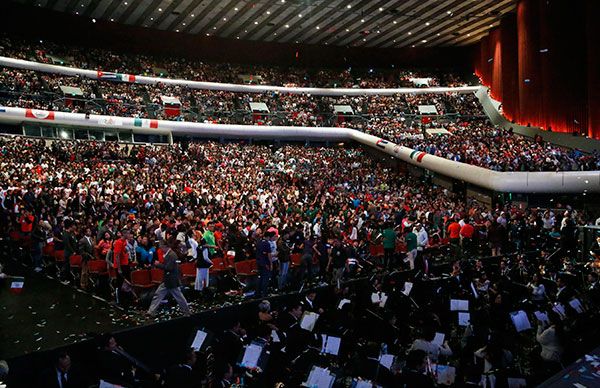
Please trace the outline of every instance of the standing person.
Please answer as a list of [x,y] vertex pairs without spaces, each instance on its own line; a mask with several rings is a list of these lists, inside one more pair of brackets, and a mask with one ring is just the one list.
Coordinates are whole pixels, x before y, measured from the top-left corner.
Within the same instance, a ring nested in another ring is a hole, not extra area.
[[332,283],[338,285],[336,284],[340,282],[343,275],[346,263],[348,256],[347,252],[340,239],[336,238],[333,245],[331,249],[329,262],[327,267],[332,269]]
[[407,256],[405,261],[408,261],[411,270],[415,269],[415,259],[416,261],[418,251],[417,250],[418,245],[417,240],[417,236],[412,229],[404,237],[406,245],[407,252]]
[[31,236],[32,243],[31,246],[31,254],[35,272],[42,272],[42,252],[43,248],[46,243],[47,239],[46,227],[44,226],[48,223],[45,221],[39,221],[33,229]]
[[94,255],[95,247],[94,243],[92,239],[92,234],[91,230],[88,226],[84,231],[84,235],[78,242],[78,253],[82,256],[81,269],[80,285],[82,289],[87,289],[88,285],[89,277],[89,270],[88,265],[89,261],[94,259]]
[[382,234],[383,238],[384,258],[384,267],[390,269],[394,267],[395,263],[395,252],[397,236],[396,232],[390,223],[387,223],[387,227],[383,230]]
[[64,222],[64,229],[62,239],[64,246],[64,261],[63,265],[62,272],[63,283],[68,284],[70,281],[70,257],[77,252],[77,240],[75,236],[76,225],[74,221],[70,219],[66,219]]
[[197,245],[196,264],[196,275],[194,287],[195,291],[201,291],[209,286],[209,269],[213,264],[210,258],[209,249],[208,245],[203,237]]
[[[130,232],[127,230],[123,230],[120,237],[115,240],[113,247],[113,266],[117,273],[117,283],[115,293],[117,303],[120,303],[120,291],[128,291],[131,289],[130,284],[130,274],[129,255],[127,247],[127,242],[130,237]],[[133,290],[129,291],[133,293]]]
[[470,220],[465,219],[465,223],[460,229],[459,234],[461,239],[462,249],[466,254],[470,254],[472,252],[473,244],[473,238],[475,230],[473,226],[471,225]]
[[217,248],[215,235],[214,232],[214,227],[215,225],[214,221],[209,221],[207,225],[206,229],[202,237],[203,237],[207,244],[209,248],[210,257],[213,258],[216,253],[216,248]]
[[279,263],[280,263],[279,271],[278,288],[281,292],[286,285],[290,262],[290,258],[291,248],[288,240],[290,235],[286,234],[283,237],[277,240],[277,248]]
[[460,223],[457,220],[458,216],[455,216],[452,221],[449,225],[447,231],[447,236],[448,234],[450,244],[453,249],[455,257],[460,256],[460,231],[462,227]]
[[308,235],[302,244],[302,251],[300,273],[300,281],[303,282],[306,280],[310,281],[312,280],[313,270],[312,266],[313,256],[318,253],[317,248],[316,250],[315,242],[312,236]]
[[256,245],[256,256],[255,254],[257,265],[259,278],[258,279],[256,297],[260,298],[267,295],[267,290],[272,269],[272,265],[270,257],[271,248],[268,240],[272,232],[266,232],[264,238],[261,234],[260,229],[257,229],[256,234],[258,241]]
[[171,294],[178,304],[180,308],[186,316],[190,316],[190,311],[188,303],[180,289],[181,284],[180,283],[178,266],[176,261],[178,257],[176,253],[180,248],[180,242],[175,238],[170,238],[168,242],[168,247],[164,253],[164,261],[162,264],[157,261],[153,264],[157,267],[164,270],[164,274],[163,281],[156,290],[147,313],[151,316],[155,316],[156,312],[162,301],[168,294]]

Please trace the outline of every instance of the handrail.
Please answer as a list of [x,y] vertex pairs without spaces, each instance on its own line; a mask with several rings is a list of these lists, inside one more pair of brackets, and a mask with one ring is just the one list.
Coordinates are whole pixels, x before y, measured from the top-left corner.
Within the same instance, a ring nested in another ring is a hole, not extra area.
[[199,89],[254,93],[275,92],[297,94],[305,94],[335,96],[382,95],[406,94],[445,93],[449,92],[460,93],[472,93],[478,90],[480,86],[446,87],[418,88],[326,88],[300,87],[290,87],[263,85],[248,85],[224,83],[153,77],[138,75],[122,74],[48,64],[0,56],[0,66],[38,71],[48,73],[85,77],[91,79],[129,82],[143,84],[161,84],[186,86],[193,89]]
[[350,128],[318,127],[265,126],[216,124],[158,120],[58,112],[0,106],[0,122],[19,123],[30,122],[124,130],[130,130],[136,133],[155,134],[200,135],[207,137],[222,137],[330,141],[342,141],[353,140],[402,160],[410,164],[423,168],[497,192],[534,193],[569,193],[600,192],[600,171],[530,172],[498,172],[480,167],[454,161],[417,151]]

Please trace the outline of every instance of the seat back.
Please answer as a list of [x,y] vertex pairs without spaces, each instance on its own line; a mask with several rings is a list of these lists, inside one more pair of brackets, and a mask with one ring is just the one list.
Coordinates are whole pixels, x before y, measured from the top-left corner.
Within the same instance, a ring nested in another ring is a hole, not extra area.
[[103,274],[107,272],[107,264],[105,260],[90,260],[88,263],[88,267],[89,273],[96,274]]
[[137,286],[147,286],[151,284],[151,275],[149,270],[136,270],[131,272],[131,281],[132,285]]
[[179,268],[181,276],[188,277],[195,277],[196,275],[196,267],[195,263],[190,262],[180,263]]
[[65,251],[63,250],[55,250],[53,255],[56,262],[63,262],[65,261],[64,254],[65,256]]
[[82,262],[82,256],[80,255],[71,255],[70,258],[70,266],[73,267],[80,267]]
[[155,284],[159,284],[162,283],[164,276],[164,272],[162,269],[156,268],[154,268],[150,270],[151,282]]

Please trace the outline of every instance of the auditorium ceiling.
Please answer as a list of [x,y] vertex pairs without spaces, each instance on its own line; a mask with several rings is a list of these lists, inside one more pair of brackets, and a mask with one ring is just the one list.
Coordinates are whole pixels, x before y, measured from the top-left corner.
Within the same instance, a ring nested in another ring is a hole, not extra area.
[[503,15],[515,10],[517,0],[270,0],[12,0],[19,3],[48,8],[87,18],[92,22],[99,20],[181,33],[245,40],[347,46],[378,47],[405,47],[462,46],[477,42],[492,28],[496,26]]

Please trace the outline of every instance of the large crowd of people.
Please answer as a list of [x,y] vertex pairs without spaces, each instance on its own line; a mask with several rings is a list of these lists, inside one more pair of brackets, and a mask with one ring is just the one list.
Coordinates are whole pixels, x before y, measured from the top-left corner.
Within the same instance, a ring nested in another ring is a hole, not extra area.
[[[92,290],[84,264],[93,259],[109,260],[116,273],[116,302],[131,309],[138,308],[127,287],[132,270],[159,267],[168,275],[155,293],[148,315],[161,314],[161,299],[171,293],[185,314],[193,313],[182,293],[176,262],[196,264],[196,281],[186,285],[205,297],[213,261],[225,256],[256,262],[257,280],[235,285],[260,298],[321,284],[332,287],[276,307],[263,302],[256,317],[243,317],[222,333],[212,348],[216,361],[210,374],[195,360],[207,354],[181,353],[192,380],[179,387],[202,385],[209,378],[225,386],[243,378],[249,386],[269,386],[279,382],[294,385],[306,380],[312,365],[327,367],[341,377],[370,379],[386,386],[422,387],[447,384],[446,366],[451,365],[456,386],[483,381],[503,387],[510,376],[538,381],[572,360],[578,349],[597,334],[598,273],[577,261],[577,226],[594,222],[592,216],[568,208],[539,210],[508,206],[489,209],[475,203],[468,203],[444,189],[398,173],[367,156],[360,148],[280,146],[206,142],[165,146],[126,146],[108,142],[52,141],[18,137],[0,140],[2,232],[27,241],[35,271],[52,272],[54,266],[41,258],[48,243],[66,256],[57,268],[61,281]],[[119,351],[116,356],[100,357],[96,370],[103,380],[134,387],[142,378],[141,370],[136,377]],[[341,338],[342,346],[335,356],[322,357],[323,339],[301,324],[305,311],[320,313],[314,332]],[[268,363],[257,366],[239,365],[238,358],[250,343],[271,354]],[[511,314],[523,310],[538,331],[517,326]],[[75,275],[68,263],[71,255],[82,255],[82,270]],[[342,281],[373,274],[367,285],[344,286]],[[374,371],[382,354],[394,355],[396,360]],[[159,373],[166,384],[175,379],[172,367]],[[451,307],[450,299],[468,300],[468,307]],[[110,352],[115,340],[108,338],[101,351]],[[298,256],[296,270],[289,269],[294,255]],[[600,245],[589,248],[594,255],[600,254]],[[472,259],[493,254],[491,260]]]
[[[358,382],[401,387],[467,386],[500,387],[537,384],[592,347],[598,335],[600,237],[582,249],[578,232],[582,226],[599,224],[594,215],[559,204],[543,209],[499,203],[490,207],[433,184],[430,177],[419,178],[403,173],[393,161],[379,160],[352,143],[324,147],[316,144],[194,141],[169,145],[149,145],[0,136],[0,236],[26,252],[18,258],[34,272],[54,276],[64,284],[109,298],[125,311],[166,319],[165,300],[170,295],[185,316],[202,312],[203,303],[218,294],[244,295],[260,301],[255,312],[230,322],[228,327],[214,327],[210,345],[191,350],[189,342],[180,344],[182,358],[171,367],[145,368],[108,334],[101,341],[93,374],[78,374],[79,363],[63,351],[56,355],[55,364],[40,377],[40,387],[50,381],[61,386],[87,386],[103,381],[128,387],[271,386],[330,386],[324,383],[334,373],[337,386],[360,386]],[[135,117],[263,125],[340,126],[354,128],[433,155],[500,171],[599,170],[600,157],[519,136],[489,124],[473,94],[431,94],[334,97],[276,93],[253,94],[191,89],[175,86],[109,82],[6,68],[0,74],[1,105]],[[118,54],[103,50],[78,50],[46,42],[34,43],[3,38],[0,55],[131,74],[153,74],[204,81],[253,82],[276,85],[362,87],[404,87],[415,74],[398,70],[363,72],[204,64],[198,61]],[[146,304],[140,297],[133,273],[160,271],[160,280],[151,288],[152,300]],[[176,97],[181,103],[180,114],[163,108],[163,96]],[[78,98],[60,97],[60,86],[79,87],[84,95]],[[107,283],[101,283],[90,269],[93,261],[106,267]],[[440,115],[422,120],[417,106],[434,105]],[[431,84],[455,85],[461,82],[453,75],[435,76]],[[354,115],[333,115],[333,105],[349,105]],[[251,112],[250,102],[265,102],[270,112]],[[448,134],[430,134],[428,130],[444,127]],[[286,294],[279,304],[269,297]],[[191,265],[193,273],[181,273]]]
[[[561,147],[545,142],[540,138],[530,139],[493,126],[482,115],[482,109],[473,94],[416,94],[412,95],[335,97],[280,93],[240,93],[192,89],[180,86],[131,84],[99,81],[10,69],[5,69],[0,78],[0,91],[4,91],[1,104],[9,106],[136,117],[234,124],[312,126],[341,126],[354,128],[430,154],[499,171],[555,171],[596,170],[600,168],[600,156],[596,153],[590,154]],[[440,115],[421,121],[417,121],[418,105],[434,105]],[[161,100],[164,95],[178,98],[180,105],[175,113],[169,115]],[[58,88],[62,86],[80,87],[85,101],[63,95]],[[334,105],[349,105],[355,113],[341,116],[334,114]],[[253,112],[249,105],[253,102],[266,103],[269,112]],[[444,128],[449,134],[428,134],[427,129]],[[448,116],[451,111],[458,116]]]
[[428,79],[426,86],[461,86],[467,83],[463,77],[456,73],[444,69],[420,70],[409,70],[400,68],[380,69],[323,69],[234,64],[228,63],[206,63],[197,59],[150,56],[138,53],[114,52],[102,49],[79,48],[41,40],[37,41],[22,39],[12,36],[1,36],[0,41],[0,55],[21,59],[80,68],[128,74],[175,78],[200,81],[231,83],[248,83],[270,85],[305,87],[372,88],[415,87],[414,79]]

